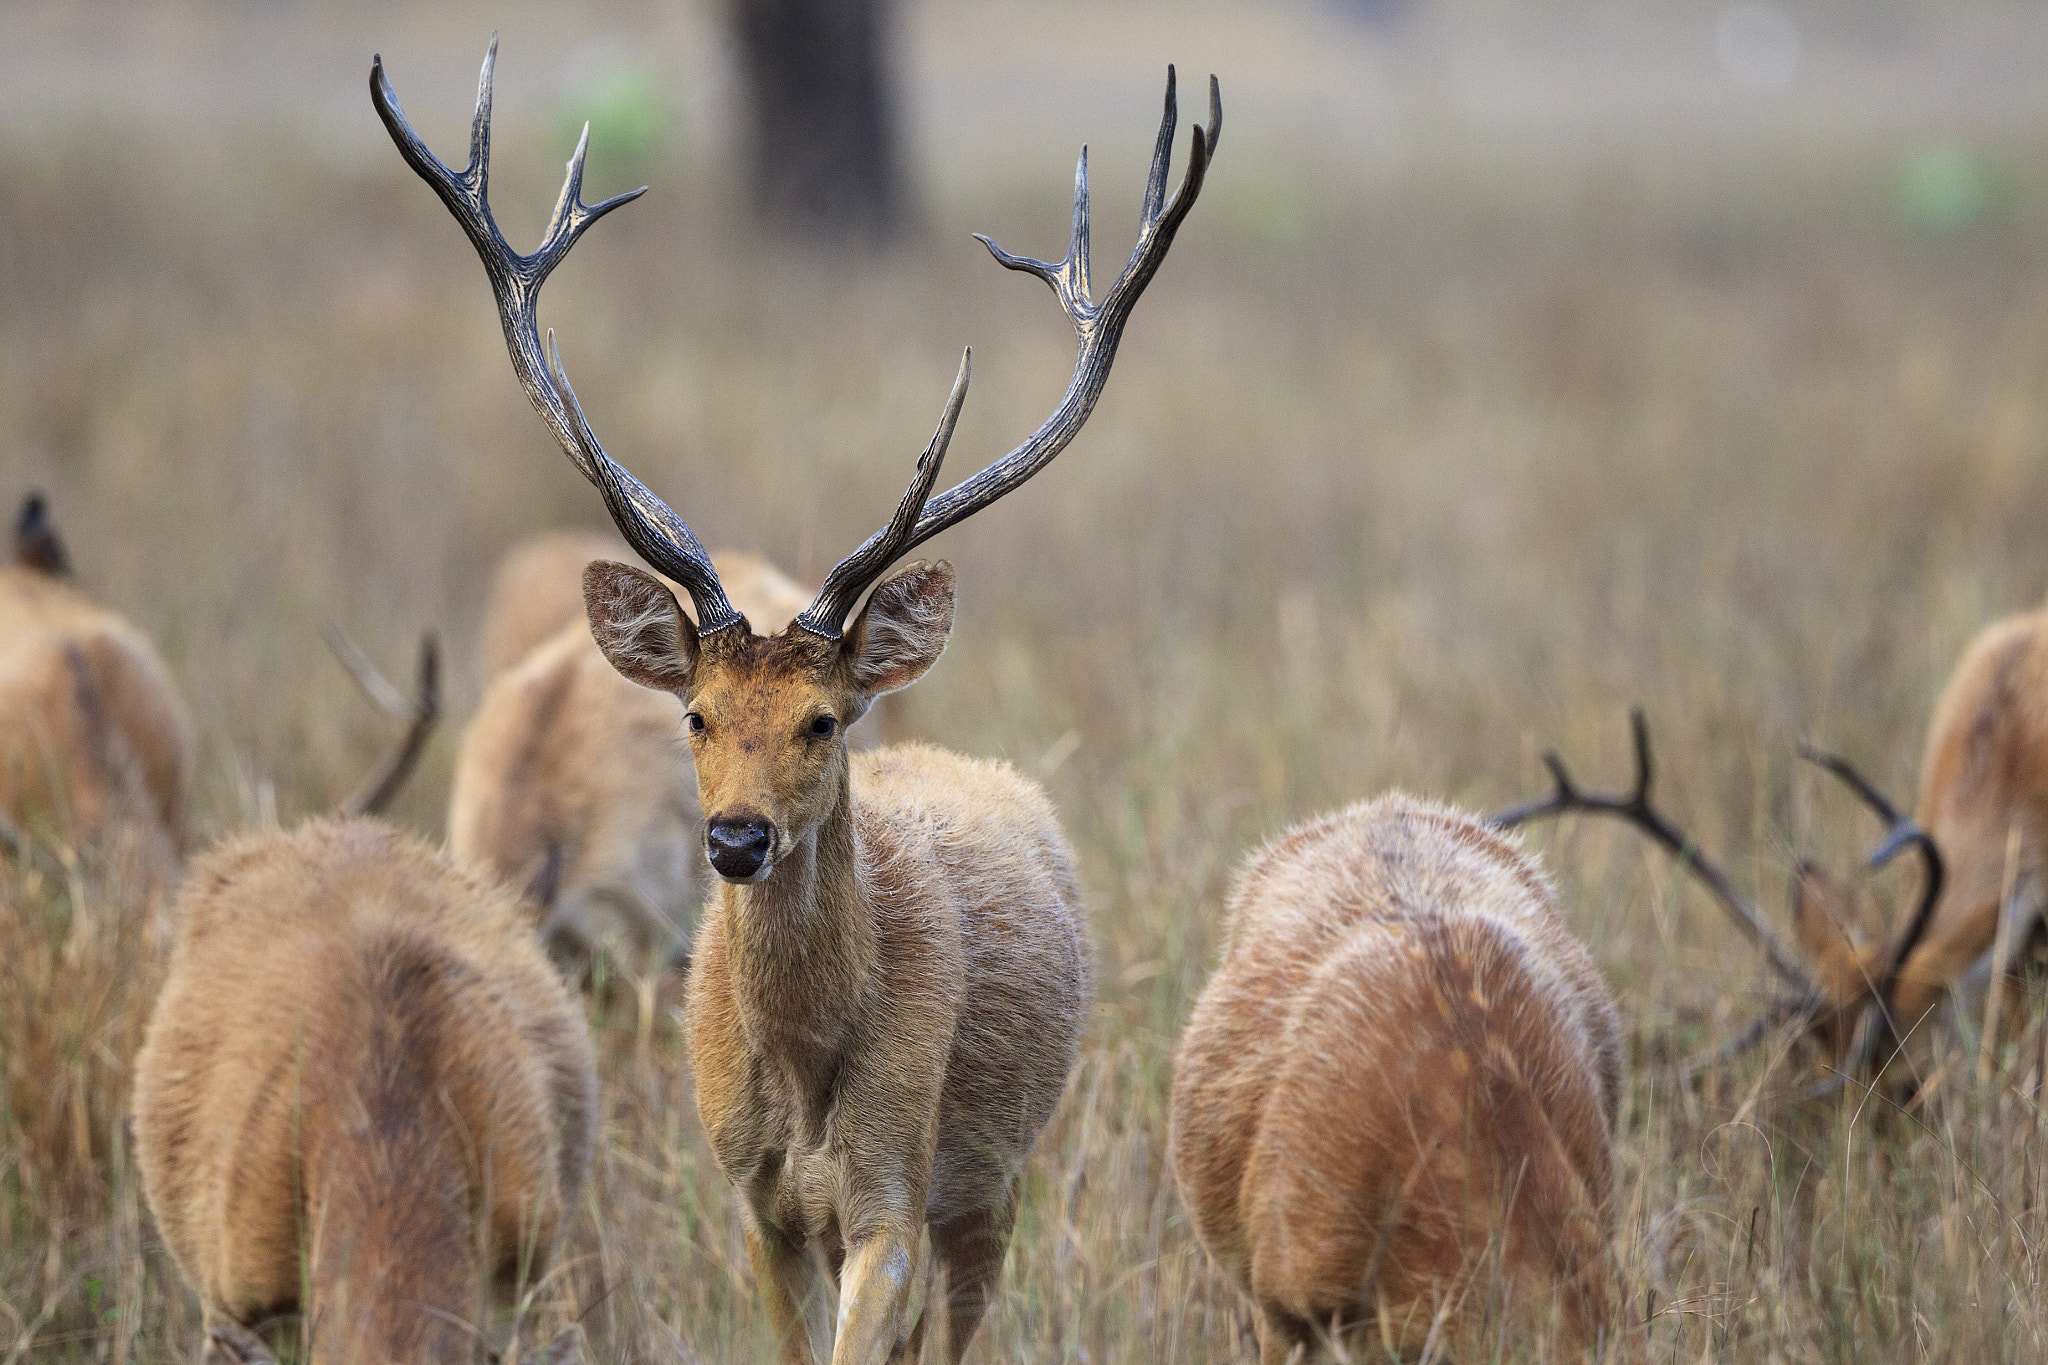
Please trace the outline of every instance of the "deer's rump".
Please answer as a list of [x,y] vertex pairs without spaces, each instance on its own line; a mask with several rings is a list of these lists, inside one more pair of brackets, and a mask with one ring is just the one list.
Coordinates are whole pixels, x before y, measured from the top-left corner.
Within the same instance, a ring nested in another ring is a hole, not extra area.
[[[141,821],[161,828],[174,853],[182,838],[182,791],[189,767],[190,727],[165,667],[148,640],[111,614],[82,606],[46,615],[0,598],[0,814],[17,821],[57,820],[64,838],[91,836],[111,820]],[[50,585],[39,590],[49,598],[71,597],[68,587]]]
[[1517,850],[1460,817],[1410,802],[1389,802],[1347,812],[1292,834],[1249,862],[1233,902],[1230,950],[1193,1011],[1176,1064],[1171,1155],[1184,1201],[1209,1254],[1269,1311],[1306,1324],[1377,1316],[1390,1339],[1420,1343],[1439,1307],[1497,1251],[1505,1265],[1599,1296],[1607,1274],[1605,1208],[1611,1180],[1611,1126],[1618,1081],[1618,1022],[1583,953],[1554,920],[1540,876]]
[[[594,1092],[582,1020],[508,899],[457,873],[416,841],[367,821],[316,821],[287,837],[299,858],[278,858],[276,834],[235,841],[196,863],[185,885],[185,926],[137,1068],[136,1125],[145,1187],[167,1244],[212,1309],[245,1321],[299,1301],[314,1228],[329,1236],[367,1201],[408,1188],[408,1203],[467,1217],[488,1215],[497,1260],[552,1242],[555,1222],[576,1197],[593,1138]],[[474,1167],[468,1188],[420,1190],[417,1182]],[[462,1253],[479,1244],[472,1234],[449,1243]]]

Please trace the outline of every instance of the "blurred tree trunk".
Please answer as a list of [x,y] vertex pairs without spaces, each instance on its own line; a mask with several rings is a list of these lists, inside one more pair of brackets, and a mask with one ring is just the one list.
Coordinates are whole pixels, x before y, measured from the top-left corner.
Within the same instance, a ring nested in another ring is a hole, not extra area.
[[755,210],[766,222],[807,235],[830,239],[885,237],[901,224],[905,208],[892,87],[883,57],[891,0],[728,0],[746,88],[749,173]]

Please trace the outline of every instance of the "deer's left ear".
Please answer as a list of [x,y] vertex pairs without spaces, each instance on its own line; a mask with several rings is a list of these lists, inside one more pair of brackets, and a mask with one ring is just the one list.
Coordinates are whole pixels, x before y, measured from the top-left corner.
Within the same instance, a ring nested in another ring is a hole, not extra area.
[[896,572],[875,589],[841,646],[858,687],[870,699],[908,686],[924,675],[942,654],[951,633],[955,602],[954,575],[949,562],[916,562]]

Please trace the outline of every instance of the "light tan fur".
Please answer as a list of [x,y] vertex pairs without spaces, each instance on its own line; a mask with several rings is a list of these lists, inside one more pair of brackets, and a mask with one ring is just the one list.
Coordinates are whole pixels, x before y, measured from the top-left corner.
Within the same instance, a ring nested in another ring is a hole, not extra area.
[[1532,854],[1459,812],[1395,794],[1301,825],[1246,859],[1229,903],[1223,960],[1196,1005],[1178,1050],[1172,1104],[1170,1159],[1200,1242],[1256,1304],[1262,1362],[1277,1365],[1333,1328],[1412,1355],[1434,1331],[1456,1343],[1471,1316],[1499,1306],[1482,1282],[1490,1256],[1515,1306],[1537,1316],[1555,1309],[1585,1347],[1616,1331],[1608,1227],[1613,1137],[1621,1080],[1619,1021],[1611,995],[1585,952],[1557,920],[1552,890]]
[[[845,733],[878,695],[910,684],[936,660],[952,624],[952,571],[945,564],[914,564],[880,584],[843,642],[793,628],[765,639],[737,626],[701,639],[666,587],[649,574],[617,564],[592,564],[585,581],[593,630],[612,662],[637,682],[679,694],[688,713],[700,801],[713,830],[760,829],[765,861],[738,880],[723,880],[696,937],[687,1010],[698,1106],[722,1170],[742,1193],[754,1274],[787,1362],[811,1362],[829,1330],[833,1365],[880,1365],[897,1347],[921,1235],[929,1228],[937,1278],[947,1286],[902,1348],[914,1359],[935,1311],[946,1313],[951,1361],[963,1356],[996,1287],[1012,1226],[1019,1170],[1056,1104],[1075,1061],[1093,989],[1075,861],[1044,794],[1006,767],[914,744],[853,755]],[[813,1251],[823,1251],[841,1290],[836,1328],[826,1328]]]
[[[1965,651],[1934,708],[1924,752],[1916,821],[1932,836],[1946,866],[1943,888],[1923,937],[1900,969],[1892,1007],[1902,1036],[1915,1036],[1929,1012],[1969,978],[1979,975],[1996,938],[2010,871],[2016,951],[2034,930],[2045,901],[2044,857],[2048,857],[2048,606],[2035,612],[2002,620],[1985,628]],[[1803,868],[1795,892],[1795,925],[1833,1008],[1825,1021],[1838,1046],[1846,1044],[1844,1024],[1866,1000],[1899,938],[1874,943],[1859,932],[1869,913],[1862,895]]]
[[[606,662],[591,634],[583,607],[582,576],[587,563],[620,556],[624,543],[598,532],[570,531],[537,535],[507,553],[495,576],[483,629],[485,659],[494,677],[461,742],[450,806],[449,843],[452,854],[514,889],[534,916],[551,951],[567,962],[606,944],[632,972],[647,973],[686,953],[710,876],[702,851],[702,821],[675,698],[631,684]],[[733,605],[764,631],[782,629],[809,604],[811,594],[758,555],[729,551],[714,558]]]
[[132,866],[157,880],[173,876],[185,839],[184,795],[191,769],[191,724],[168,670],[150,640],[121,616],[98,604],[62,573],[36,562],[19,542],[12,562],[0,566],[0,819],[22,834],[78,845],[111,837]]
[[249,1329],[269,1315],[301,1310],[313,1365],[402,1365],[477,1360],[482,1352],[471,1328],[487,1311],[490,1288],[538,1279],[578,1201],[594,1143],[597,1087],[584,1021],[507,895],[458,870],[417,840],[371,820],[317,819],[290,833],[258,832],[229,841],[195,862],[183,887],[180,937],[137,1064],[135,1126],[146,1194],[164,1239],[205,1306],[209,1362],[264,1357]]

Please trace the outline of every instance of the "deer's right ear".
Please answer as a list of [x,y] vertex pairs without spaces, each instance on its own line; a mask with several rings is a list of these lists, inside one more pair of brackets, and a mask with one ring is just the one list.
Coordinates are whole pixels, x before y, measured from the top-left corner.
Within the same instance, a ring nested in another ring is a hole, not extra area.
[[588,564],[584,574],[584,597],[592,633],[602,652],[618,672],[640,686],[682,694],[689,688],[700,651],[695,625],[684,615],[673,593],[662,581],[644,570],[604,560]]

